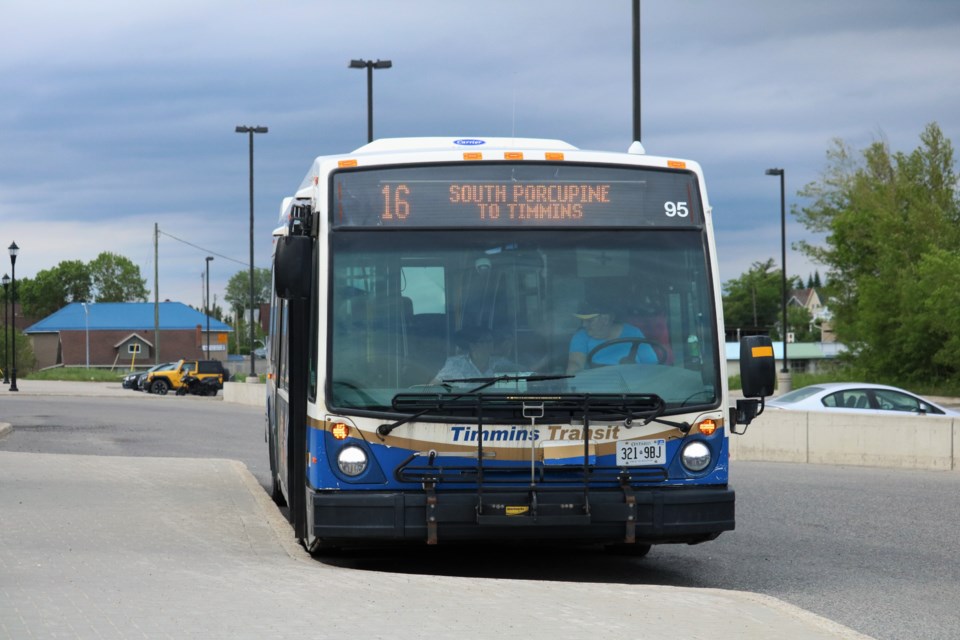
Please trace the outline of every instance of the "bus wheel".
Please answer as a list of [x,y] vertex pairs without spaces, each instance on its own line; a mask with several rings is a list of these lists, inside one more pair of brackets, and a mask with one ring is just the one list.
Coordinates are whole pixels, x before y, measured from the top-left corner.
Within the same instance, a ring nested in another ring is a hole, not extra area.
[[276,462],[276,449],[273,437],[270,433],[267,437],[268,443],[268,452],[270,465],[271,479],[271,498],[278,507],[283,507],[288,505],[283,495],[279,479],[278,468]]
[[622,543],[610,544],[604,546],[604,550],[607,554],[622,556],[628,556],[636,558],[641,558],[647,555],[651,549],[651,545],[636,543],[632,544]]

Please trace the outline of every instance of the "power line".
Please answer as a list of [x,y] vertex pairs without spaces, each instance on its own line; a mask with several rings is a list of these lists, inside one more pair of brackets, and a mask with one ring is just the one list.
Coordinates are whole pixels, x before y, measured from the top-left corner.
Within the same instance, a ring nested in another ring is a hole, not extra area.
[[228,257],[190,242],[177,237],[158,229],[159,233],[170,238],[187,245],[200,250],[206,253],[211,254],[226,260],[231,261],[244,266],[248,266],[248,263]]

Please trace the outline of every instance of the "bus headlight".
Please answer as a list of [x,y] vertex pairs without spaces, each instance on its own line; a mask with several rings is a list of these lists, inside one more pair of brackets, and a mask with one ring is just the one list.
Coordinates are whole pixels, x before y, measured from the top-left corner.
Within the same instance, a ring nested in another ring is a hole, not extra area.
[[691,471],[698,472],[703,470],[709,466],[712,456],[709,448],[703,443],[698,441],[694,441],[683,447],[681,455],[681,460],[684,467]]
[[364,450],[356,446],[347,446],[340,450],[337,457],[337,463],[341,472],[348,476],[354,477],[360,475],[366,470],[368,463],[368,459]]

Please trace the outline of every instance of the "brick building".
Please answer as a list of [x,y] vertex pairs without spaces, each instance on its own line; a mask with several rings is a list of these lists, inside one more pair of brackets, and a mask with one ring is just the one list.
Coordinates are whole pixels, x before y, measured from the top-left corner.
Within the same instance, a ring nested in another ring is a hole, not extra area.
[[54,366],[86,366],[89,349],[89,366],[94,367],[137,367],[186,358],[227,360],[227,336],[234,329],[215,318],[210,318],[209,357],[207,353],[207,316],[180,302],[164,302],[159,304],[159,354],[157,350],[153,303],[72,303],[27,328],[24,332],[30,339],[39,369]]

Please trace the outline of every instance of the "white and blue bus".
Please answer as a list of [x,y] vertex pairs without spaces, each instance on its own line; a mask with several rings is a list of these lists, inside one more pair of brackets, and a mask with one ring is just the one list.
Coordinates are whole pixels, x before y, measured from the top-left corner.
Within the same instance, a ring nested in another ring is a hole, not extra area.
[[636,144],[629,153],[589,152],[555,140],[419,138],[377,140],[351,153],[317,158],[297,193],[284,201],[274,240],[274,284],[269,345],[267,431],[274,500],[286,506],[296,535],[311,552],[350,545],[496,540],[551,540],[599,543],[643,554],[655,543],[702,543],[734,528],[734,492],[729,483],[728,435],[737,423],[748,423],[773,387],[773,353],[766,339],[753,339],[742,347],[745,396],[754,396],[729,409],[719,281],[710,208],[700,167],[692,161],[648,156]]

